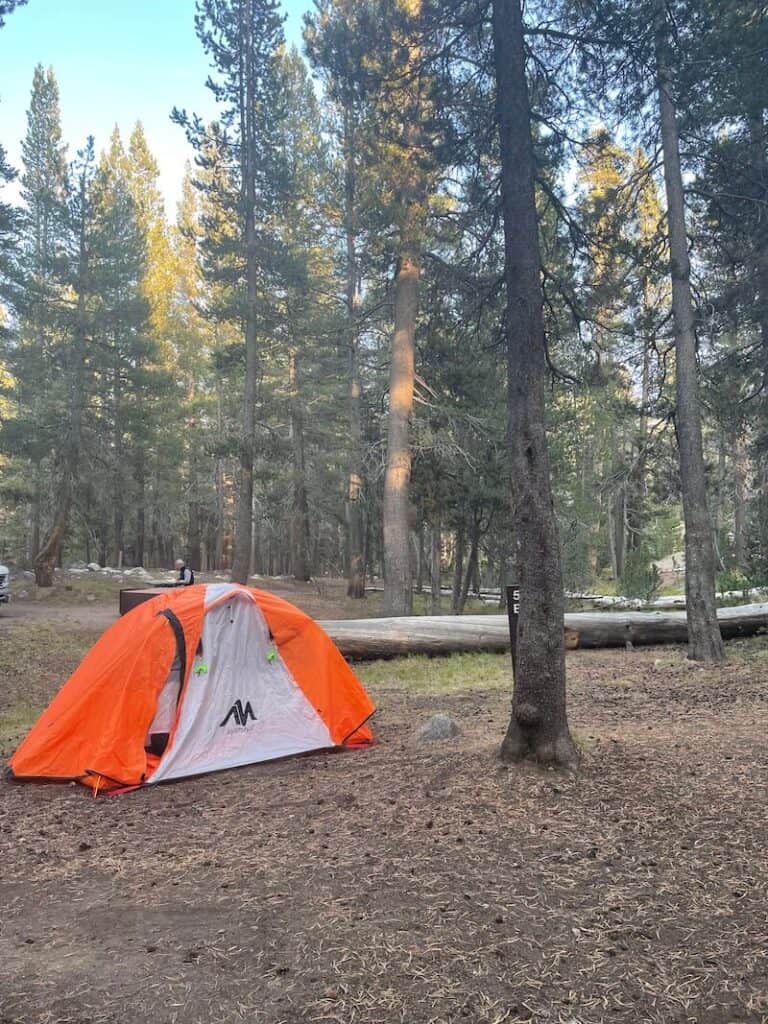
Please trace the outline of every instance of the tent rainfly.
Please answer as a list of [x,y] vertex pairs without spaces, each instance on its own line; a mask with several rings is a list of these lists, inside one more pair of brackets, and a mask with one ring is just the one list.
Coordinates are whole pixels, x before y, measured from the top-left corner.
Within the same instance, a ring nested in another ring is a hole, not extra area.
[[234,584],[209,584],[173,589],[133,609],[107,629],[32,728],[9,762],[8,776],[13,779],[76,780],[96,790],[124,789],[274,759],[313,750],[371,744],[374,738],[367,724],[375,709],[363,687],[328,636],[309,616],[275,595]]

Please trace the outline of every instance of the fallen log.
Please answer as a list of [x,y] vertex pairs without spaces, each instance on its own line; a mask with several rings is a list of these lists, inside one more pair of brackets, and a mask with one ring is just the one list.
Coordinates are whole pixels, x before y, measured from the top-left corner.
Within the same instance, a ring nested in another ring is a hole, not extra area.
[[[438,655],[469,651],[503,652],[510,648],[508,619],[503,615],[467,615],[463,616],[421,616],[349,620],[328,620],[319,622],[345,656],[353,660],[367,660],[413,654]],[[662,644],[682,644],[687,642],[686,614],[679,612],[607,613],[572,613],[565,616],[566,645],[569,649],[638,646]],[[768,603],[718,609],[718,618],[724,640],[768,632]]]

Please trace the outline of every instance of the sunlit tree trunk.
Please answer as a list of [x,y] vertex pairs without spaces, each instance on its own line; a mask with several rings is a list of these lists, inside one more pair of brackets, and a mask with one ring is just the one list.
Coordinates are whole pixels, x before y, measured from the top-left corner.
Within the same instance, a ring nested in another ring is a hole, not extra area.
[[411,452],[410,429],[413,406],[415,363],[415,333],[418,302],[419,262],[416,246],[407,243],[401,252],[396,273],[394,303],[394,326],[390,378],[387,453],[384,492],[383,515],[385,588],[384,593],[384,614],[392,616],[412,614],[412,577],[410,551],[409,490],[411,471]]
[[459,614],[461,607],[461,591],[463,576],[465,552],[465,525],[462,519],[458,525],[455,536],[454,557],[454,564],[452,585],[451,606],[452,614]]

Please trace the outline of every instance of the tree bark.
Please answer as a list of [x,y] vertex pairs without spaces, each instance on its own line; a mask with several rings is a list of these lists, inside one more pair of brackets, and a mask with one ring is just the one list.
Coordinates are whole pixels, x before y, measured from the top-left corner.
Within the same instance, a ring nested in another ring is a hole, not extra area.
[[742,438],[737,438],[733,458],[734,492],[734,560],[737,568],[744,573],[746,566],[747,555],[746,544],[746,528],[748,493],[748,460],[744,442]]
[[201,548],[202,540],[199,502],[195,496],[189,501],[188,512],[188,530],[186,560],[189,567],[196,572],[201,570]]
[[690,272],[677,118],[671,89],[672,77],[669,54],[666,0],[659,0],[655,40],[665,182],[668,212],[668,224],[676,362],[676,414],[675,421],[679,452],[685,534],[687,615],[689,630],[689,659],[711,663],[721,663],[724,657],[722,641],[717,621],[715,597],[715,557],[711,519],[708,511],[699,400],[694,311],[690,281]]
[[[119,566],[122,553],[125,547],[124,533],[125,515],[123,502],[125,490],[123,478],[124,442],[121,361],[118,352],[114,369],[114,422],[112,483],[113,489],[112,501],[113,505],[113,554],[112,565]],[[115,349],[120,343],[115,338]]]
[[409,497],[411,467],[410,424],[413,406],[415,367],[415,331],[418,301],[419,261],[415,246],[406,245],[400,255],[396,276],[394,303],[395,319],[390,378],[388,436],[383,508],[384,566],[385,587],[383,609],[386,616],[410,615],[412,609],[412,577],[410,551]]
[[550,483],[549,459],[546,444],[544,401],[546,369],[540,253],[537,221],[531,115],[525,64],[524,32],[520,0],[493,0],[493,41],[502,179],[507,313],[505,322],[508,364],[509,441],[512,459],[512,492],[518,579],[521,591],[516,670],[511,719],[501,749],[502,759],[515,762],[529,756],[548,764],[569,765],[577,756],[567,724],[564,638],[563,633],[564,597],[558,536]]
[[458,525],[455,536],[454,555],[454,565],[452,586],[451,605],[452,613],[455,615],[459,614],[461,605],[461,589],[463,577],[465,548],[465,526],[463,520]]
[[[762,371],[764,387],[768,387],[768,223],[768,219],[765,215],[756,217],[757,231],[755,266],[758,295],[758,317],[762,348]],[[768,198],[768,154],[764,112],[749,114],[748,121],[751,150],[752,175],[756,186],[759,190],[757,198],[759,203],[764,204]]]
[[425,554],[424,523],[421,522],[416,532],[416,543],[415,547],[416,555],[416,572],[415,593],[419,594],[423,594],[424,584]]
[[290,431],[293,461],[293,505],[291,517],[291,559],[293,576],[298,581],[306,581],[310,579],[309,558],[309,509],[306,485],[306,474],[302,410],[300,402],[297,374],[297,352],[293,349],[289,352],[288,377]]
[[258,258],[255,222],[256,186],[256,150],[254,98],[254,50],[252,37],[252,23],[248,10],[249,4],[240,7],[244,69],[242,74],[239,119],[240,123],[242,192],[245,210],[244,227],[244,241],[246,268],[245,346],[246,368],[243,401],[242,435],[240,441],[240,474],[237,501],[234,555],[231,573],[233,582],[245,584],[250,574],[253,493],[254,489],[254,440],[256,420],[256,400],[258,361],[257,340],[258,272]]
[[141,442],[136,449],[135,474],[137,490],[135,561],[136,566],[144,566],[145,550],[146,481],[145,458],[144,446]]
[[439,614],[441,609],[441,564],[442,560],[441,527],[439,515],[435,514],[431,526],[431,548],[430,571],[430,585],[431,589],[430,600],[430,614],[435,615]]
[[[451,616],[417,616],[397,618],[324,621],[319,623],[337,645],[345,657],[360,660],[412,655],[442,655],[468,651],[503,652],[510,650],[509,624],[507,615],[469,615],[458,618]],[[685,612],[645,613],[568,613],[559,627],[567,649],[626,648],[628,641],[633,647],[686,643],[688,632]],[[728,639],[757,635],[768,630],[768,604],[758,604],[719,609],[718,616],[723,634]]]
[[[466,572],[461,587],[459,601],[458,614],[463,614],[472,584],[477,583],[476,576],[478,569],[480,534],[480,525],[474,517],[470,529],[470,549]],[[475,589],[476,593],[480,588],[476,585]]]
[[346,246],[346,287],[348,366],[349,440],[349,461],[346,506],[348,537],[348,573],[347,596],[356,599],[365,598],[365,533],[363,495],[362,386],[359,363],[359,320],[361,302],[357,256],[356,181],[355,167],[356,152],[353,115],[347,104],[343,113],[343,141],[345,172],[344,219]]
[[38,459],[35,464],[34,469],[35,485],[33,494],[31,536],[29,555],[30,562],[34,564],[40,549],[41,537],[42,502],[42,468]]

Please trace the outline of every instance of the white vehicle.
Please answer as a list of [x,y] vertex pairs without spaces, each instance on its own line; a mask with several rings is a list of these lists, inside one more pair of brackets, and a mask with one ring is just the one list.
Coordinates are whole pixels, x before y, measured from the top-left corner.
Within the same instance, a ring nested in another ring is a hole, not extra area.
[[4,565],[0,564],[0,604],[10,602],[10,570]]

